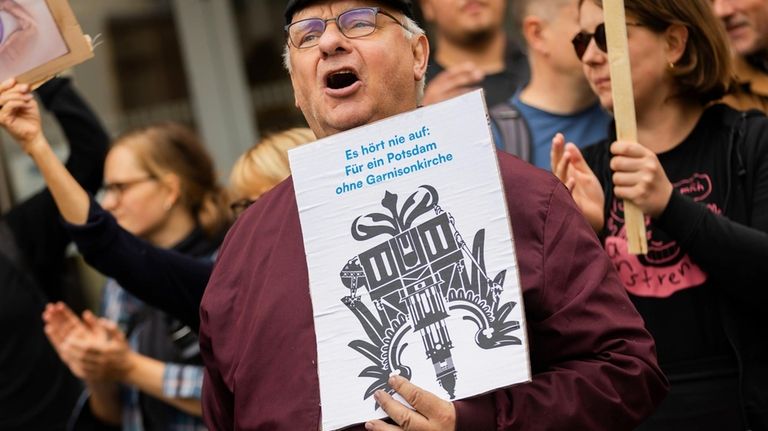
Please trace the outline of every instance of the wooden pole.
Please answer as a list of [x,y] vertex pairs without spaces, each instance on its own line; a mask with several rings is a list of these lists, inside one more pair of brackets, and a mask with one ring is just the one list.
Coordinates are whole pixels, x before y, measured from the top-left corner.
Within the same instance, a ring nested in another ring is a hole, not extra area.
[[[628,45],[626,19],[624,4],[624,0],[603,0],[604,19],[607,41],[614,115],[616,127],[617,139],[637,142],[637,128]],[[630,201],[624,201],[625,226],[630,254],[647,254],[647,243],[645,225],[645,217],[639,208]]]

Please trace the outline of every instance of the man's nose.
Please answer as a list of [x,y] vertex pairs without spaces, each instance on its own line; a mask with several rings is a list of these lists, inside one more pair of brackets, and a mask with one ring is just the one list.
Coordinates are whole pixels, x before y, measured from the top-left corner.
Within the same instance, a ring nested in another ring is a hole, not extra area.
[[338,52],[347,50],[347,45],[349,42],[348,38],[342,34],[336,22],[330,21],[326,24],[326,29],[320,37],[318,44],[319,48],[324,55],[333,55]]
[[730,0],[712,0],[712,5],[715,15],[719,18],[723,19],[733,15],[734,11],[733,6]]

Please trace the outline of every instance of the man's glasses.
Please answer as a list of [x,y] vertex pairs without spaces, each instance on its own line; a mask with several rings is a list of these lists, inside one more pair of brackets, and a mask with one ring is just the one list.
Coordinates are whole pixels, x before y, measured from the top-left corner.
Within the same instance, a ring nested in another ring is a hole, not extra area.
[[[594,33],[589,33],[582,31],[575,35],[571,42],[572,42],[574,49],[579,60],[581,61],[593,37],[598,48],[605,53],[608,53],[605,24],[601,22],[596,28]],[[642,24],[636,23],[627,23],[626,26],[642,26]]]
[[140,178],[132,180],[120,182],[107,183],[103,185],[101,189],[102,195],[102,199],[109,195],[113,195],[118,202],[119,202],[123,194],[129,189],[137,185],[145,182],[156,181],[155,177],[147,176],[149,177]]
[[375,31],[377,16],[381,14],[390,18],[405,28],[403,24],[395,17],[377,7],[354,8],[343,12],[336,17],[327,19],[317,18],[310,18],[297,21],[285,26],[286,31],[290,42],[294,47],[302,49],[316,46],[325,30],[328,22],[335,22],[340,32],[347,38],[358,38],[370,35]]

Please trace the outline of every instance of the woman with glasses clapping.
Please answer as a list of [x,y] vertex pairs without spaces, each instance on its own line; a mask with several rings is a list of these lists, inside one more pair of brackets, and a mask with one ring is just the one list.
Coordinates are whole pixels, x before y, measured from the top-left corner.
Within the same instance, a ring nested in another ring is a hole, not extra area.
[[[566,184],[587,219],[600,236],[632,300],[655,339],[660,364],[671,382],[671,393],[641,430],[768,430],[768,345],[762,332],[761,308],[768,302],[768,160],[768,121],[761,113],[742,113],[716,103],[733,84],[731,59],[724,30],[714,15],[708,0],[625,0],[629,48],[638,130],[638,142],[608,140],[581,151],[559,134],[552,142],[552,171]],[[605,108],[611,111],[613,104],[601,0],[580,0],[580,31],[572,41],[589,82]],[[622,200],[630,200],[644,211],[648,236],[648,255],[629,255]]]

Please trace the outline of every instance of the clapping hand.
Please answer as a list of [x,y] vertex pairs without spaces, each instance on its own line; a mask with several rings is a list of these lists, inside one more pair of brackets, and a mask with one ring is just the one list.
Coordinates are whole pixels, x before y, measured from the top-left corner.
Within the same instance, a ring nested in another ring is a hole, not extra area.
[[48,304],[42,316],[45,322],[45,333],[63,361],[77,377],[92,381],[121,380],[130,369],[130,357],[132,353],[123,333],[114,322],[98,318],[88,311],[84,312],[82,319],[78,318],[71,309],[62,303]]
[[604,207],[605,197],[601,184],[584,159],[582,154],[578,147],[572,143],[565,144],[565,136],[559,133],[553,138],[550,155],[552,172],[563,182],[570,191],[574,200],[594,230],[599,233],[604,225]]

